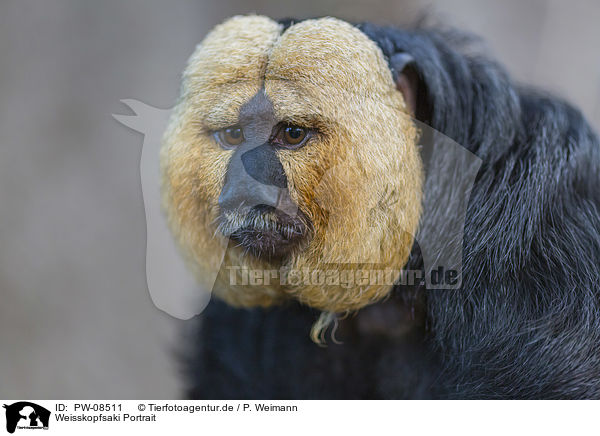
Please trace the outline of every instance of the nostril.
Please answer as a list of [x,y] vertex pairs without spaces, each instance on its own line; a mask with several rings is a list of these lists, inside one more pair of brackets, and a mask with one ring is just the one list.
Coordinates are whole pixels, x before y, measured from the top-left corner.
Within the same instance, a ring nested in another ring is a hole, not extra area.
[[224,189],[219,197],[218,202],[219,207],[222,213],[233,212],[243,215],[247,214],[251,210],[263,210],[263,208],[269,208],[273,206],[268,198],[254,195],[230,187],[229,189]]

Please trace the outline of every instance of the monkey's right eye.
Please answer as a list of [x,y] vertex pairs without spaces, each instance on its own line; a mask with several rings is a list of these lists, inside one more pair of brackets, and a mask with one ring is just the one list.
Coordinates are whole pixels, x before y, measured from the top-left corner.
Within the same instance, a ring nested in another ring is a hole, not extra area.
[[236,146],[240,144],[244,141],[243,129],[238,126],[232,126],[219,130],[216,135],[221,145],[227,148]]

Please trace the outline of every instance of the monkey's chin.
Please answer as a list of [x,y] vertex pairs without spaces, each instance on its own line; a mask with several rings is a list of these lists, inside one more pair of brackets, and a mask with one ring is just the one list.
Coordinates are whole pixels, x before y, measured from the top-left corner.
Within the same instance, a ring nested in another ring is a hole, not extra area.
[[[300,211],[297,216],[292,217],[267,206],[254,207],[251,212],[246,214],[242,225],[236,228],[232,228],[231,223],[225,224],[221,229],[231,229],[224,233],[239,247],[251,255],[266,261],[279,263],[289,258],[293,253],[301,248],[307,239],[308,231],[307,219]],[[225,217],[225,222],[229,221]]]

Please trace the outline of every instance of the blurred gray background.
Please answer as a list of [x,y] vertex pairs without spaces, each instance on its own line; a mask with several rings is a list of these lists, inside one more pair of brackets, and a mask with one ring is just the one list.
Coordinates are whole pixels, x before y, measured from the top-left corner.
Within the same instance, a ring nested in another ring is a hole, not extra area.
[[408,23],[425,10],[440,23],[479,33],[486,41],[487,51],[504,63],[517,80],[553,91],[579,106],[596,128],[600,127],[600,3],[596,1],[484,1],[466,0],[432,1],[409,0],[343,1],[326,0],[290,1],[243,0],[195,1],[137,1],[2,0],[0,12],[0,398],[25,399],[180,398],[181,384],[173,351],[179,344],[179,330],[185,324],[157,310],[151,302],[145,283],[145,220],[139,172],[142,136],[115,122],[110,113],[128,113],[118,100],[131,97],[161,108],[171,107],[176,99],[181,71],[197,43],[215,24],[234,14],[256,12],[277,18],[331,15],[353,20],[392,24]]

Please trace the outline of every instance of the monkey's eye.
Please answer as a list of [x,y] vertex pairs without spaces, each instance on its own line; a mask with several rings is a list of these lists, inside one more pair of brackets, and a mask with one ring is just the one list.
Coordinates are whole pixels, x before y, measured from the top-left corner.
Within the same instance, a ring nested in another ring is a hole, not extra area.
[[290,148],[298,148],[304,144],[309,136],[309,130],[295,125],[282,125],[271,139],[271,143],[272,143],[281,147]]
[[284,129],[284,138],[287,143],[291,145],[296,145],[302,142],[306,136],[306,130],[300,127],[296,126],[289,126]]
[[224,128],[217,132],[217,136],[222,145],[226,147],[231,147],[236,146],[240,144],[244,141],[243,129],[238,126],[231,126],[233,127]]

